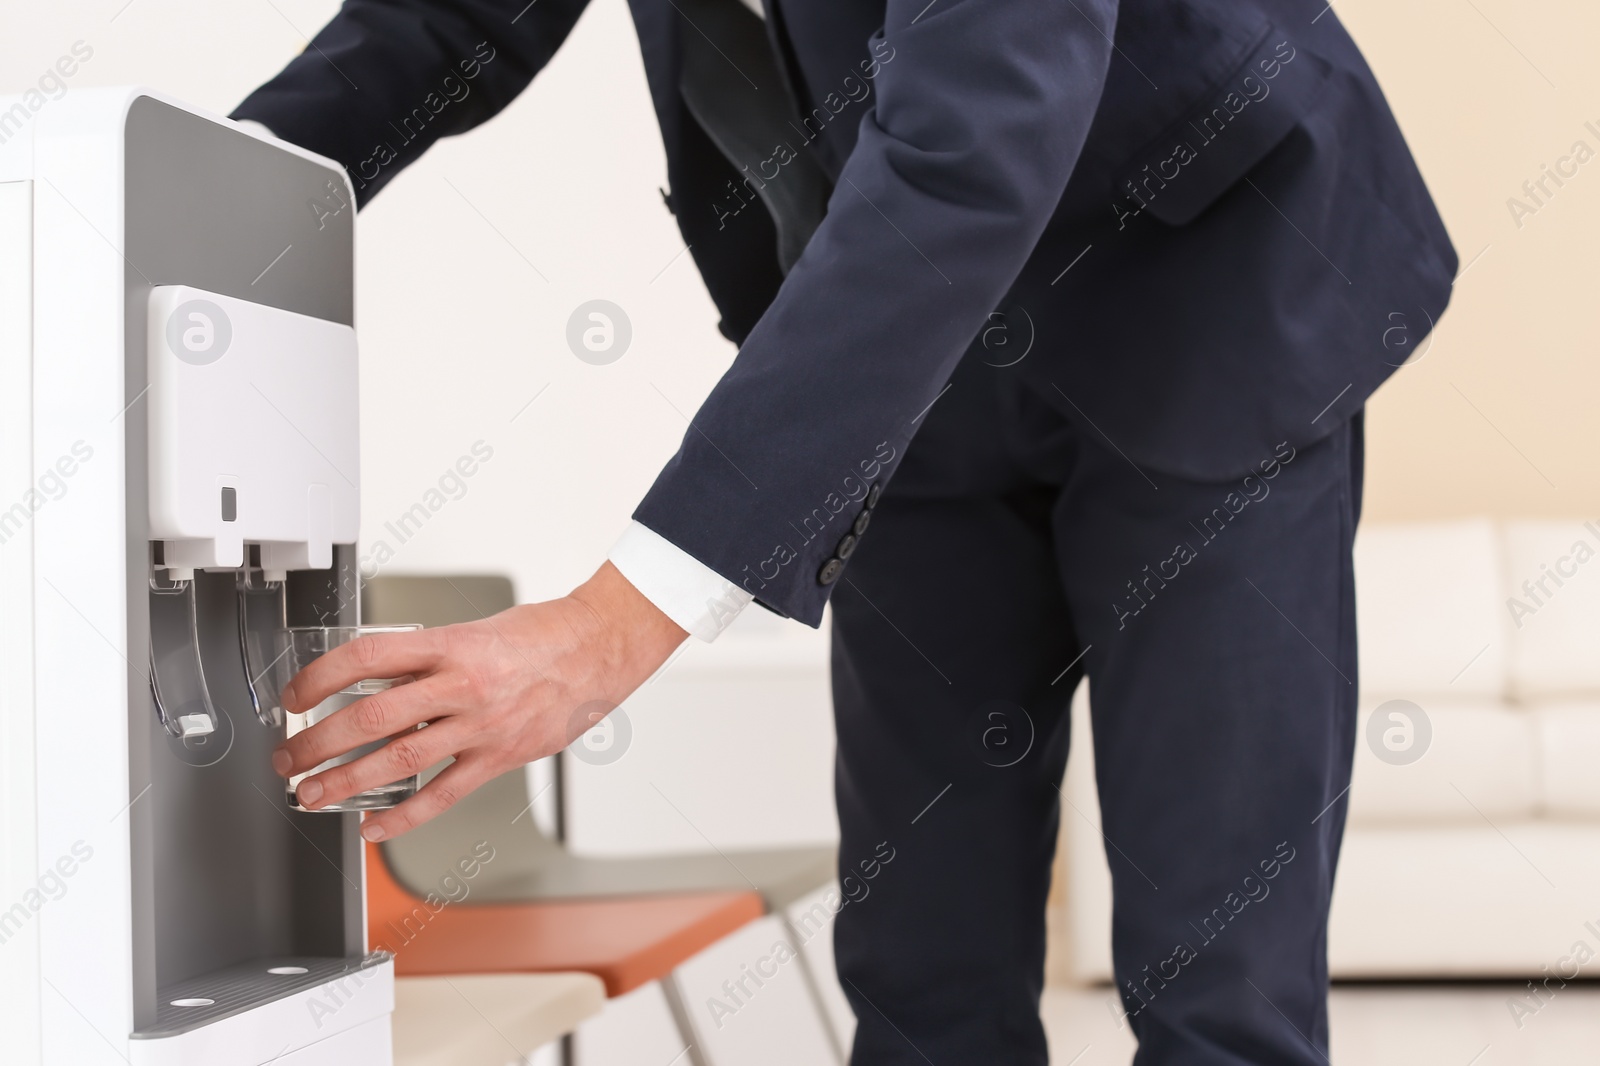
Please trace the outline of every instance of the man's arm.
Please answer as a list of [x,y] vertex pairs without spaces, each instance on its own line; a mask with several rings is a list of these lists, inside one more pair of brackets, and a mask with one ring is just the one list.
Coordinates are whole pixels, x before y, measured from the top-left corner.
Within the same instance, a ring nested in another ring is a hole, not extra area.
[[[833,539],[869,508],[963,352],[1020,271],[1056,206],[1088,132],[1109,63],[1116,2],[1024,3],[1016,0],[889,0],[886,39],[874,40],[878,94],[817,234],[635,515],[645,527],[779,611],[818,624],[841,550]],[[564,599],[516,608],[478,623],[354,643],[321,658],[293,681],[284,707],[302,709],[359,677],[414,675],[417,681],[368,698],[286,743],[273,762],[286,776],[425,720],[431,726],[301,784],[301,802],[314,808],[454,756],[455,763],[401,807],[369,817],[363,831],[371,840],[394,835],[432,817],[494,774],[560,749],[592,724],[583,709],[617,704],[643,682],[685,637],[685,630],[610,564]],[[349,155],[300,138],[320,121],[343,130],[374,125],[370,106],[360,123],[298,117],[280,100],[281,123],[261,111],[238,113],[343,161]],[[362,3],[360,8],[421,9]]]
[[694,425],[635,513],[635,518],[779,612],[816,626],[864,518],[867,497],[890,478],[920,419],[1020,272],[1061,199],[1095,114],[1109,63],[1116,10],[1115,0],[889,0],[884,35],[869,43],[877,68],[874,103],[860,121],[858,142],[843,169],[821,225],[731,366],[695,416]]
[[588,0],[346,0],[339,12],[291,63],[238,106],[230,117],[260,122],[279,137],[333,159],[345,166],[355,187],[358,205],[364,205],[379,189],[441,137],[469,130],[497,114],[527,86],[565,39]]

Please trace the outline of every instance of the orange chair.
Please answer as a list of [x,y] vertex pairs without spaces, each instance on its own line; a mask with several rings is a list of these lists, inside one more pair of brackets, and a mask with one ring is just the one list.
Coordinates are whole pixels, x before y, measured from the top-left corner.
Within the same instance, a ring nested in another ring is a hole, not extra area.
[[393,878],[379,845],[366,845],[368,946],[394,953],[396,976],[504,973],[588,972],[602,979],[609,997],[619,996],[652,981],[660,981],[692,1066],[706,1066],[674,971],[682,962],[767,912],[762,898],[756,891],[725,891],[519,903],[462,904],[414,895]]

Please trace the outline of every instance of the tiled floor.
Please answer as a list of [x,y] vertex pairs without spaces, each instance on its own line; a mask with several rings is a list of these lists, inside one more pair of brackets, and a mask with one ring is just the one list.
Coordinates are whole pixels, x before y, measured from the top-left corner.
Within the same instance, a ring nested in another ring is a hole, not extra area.
[[[1600,1062],[1600,983],[1571,984],[1548,999],[1540,1010],[1514,1017],[1507,1001],[1521,1001],[1527,989],[1507,984],[1417,985],[1336,985],[1331,1000],[1332,1066],[1570,1066]],[[1059,1066],[1128,1066],[1135,1043],[1108,1006],[1112,993],[1107,987],[1086,989],[1049,988],[1044,997],[1043,1013],[1052,1046],[1051,1061]]]

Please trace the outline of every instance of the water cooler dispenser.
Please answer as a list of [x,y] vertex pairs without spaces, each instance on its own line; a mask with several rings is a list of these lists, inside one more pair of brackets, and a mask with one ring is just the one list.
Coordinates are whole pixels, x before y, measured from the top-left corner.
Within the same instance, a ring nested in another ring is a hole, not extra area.
[[51,1065],[362,1066],[390,1063],[391,960],[367,950],[358,815],[294,812],[268,762],[282,725],[267,673],[272,633],[286,625],[356,623],[359,465],[353,290],[354,204],[343,170],[324,158],[250,135],[225,120],[144,90],[76,89],[58,99],[0,98],[0,803],[0,1060]]

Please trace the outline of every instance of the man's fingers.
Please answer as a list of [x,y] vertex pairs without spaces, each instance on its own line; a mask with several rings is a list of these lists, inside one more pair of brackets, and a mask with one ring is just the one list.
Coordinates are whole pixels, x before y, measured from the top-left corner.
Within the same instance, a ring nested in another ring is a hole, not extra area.
[[302,781],[297,788],[297,796],[302,807],[314,810],[338,803],[358,793],[381,787],[414,775],[452,756],[470,741],[469,732],[459,721],[452,720],[425,729],[409,730],[395,737],[382,747],[348,763],[332,767]]
[[362,836],[369,841],[378,841],[395,837],[409,831],[439,815],[496,775],[487,758],[480,756],[468,756],[458,760],[431,780],[414,796],[394,808],[366,816],[362,828]]
[[344,688],[361,681],[425,674],[436,668],[441,661],[444,638],[440,629],[368,634],[333,649],[309,663],[283,688],[282,703],[287,712],[302,713]]
[[361,698],[285,741],[273,754],[273,769],[284,777],[304,772],[332,758],[343,755],[363,745],[379,741],[437,717],[450,708],[447,701],[449,685],[438,678],[425,678],[418,681],[403,683]]

